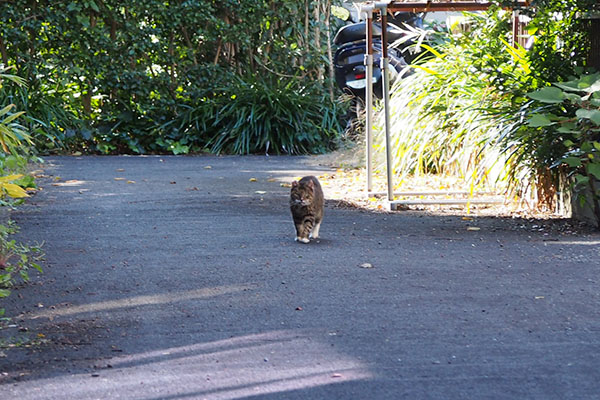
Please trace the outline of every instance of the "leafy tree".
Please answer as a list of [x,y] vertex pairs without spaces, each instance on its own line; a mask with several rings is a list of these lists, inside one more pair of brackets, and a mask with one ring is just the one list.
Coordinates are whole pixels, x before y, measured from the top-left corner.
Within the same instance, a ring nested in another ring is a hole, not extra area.
[[[200,151],[208,147],[218,120],[213,119],[202,126],[186,126],[187,130],[178,130],[190,109],[202,110],[206,102],[221,96],[223,92],[234,93],[240,77],[269,75],[278,78],[264,80],[270,83],[282,78],[290,80],[315,102],[324,103],[327,109],[335,109],[324,70],[331,25],[329,11],[332,1],[252,0],[190,0],[160,1],[86,0],[78,1],[15,0],[0,3],[0,54],[5,65],[15,66],[28,83],[27,91],[13,89],[12,94],[20,100],[20,106],[30,117],[28,124],[38,142],[48,150],[67,145],[103,153],[122,152],[142,153],[171,151],[173,143],[185,144],[178,150]],[[304,115],[300,107],[295,113],[313,122],[304,135],[322,137],[317,128],[323,121],[313,115]],[[318,91],[312,84],[314,80],[325,82]],[[283,151],[284,146],[272,143],[273,147]],[[327,143],[317,144],[316,150]]]

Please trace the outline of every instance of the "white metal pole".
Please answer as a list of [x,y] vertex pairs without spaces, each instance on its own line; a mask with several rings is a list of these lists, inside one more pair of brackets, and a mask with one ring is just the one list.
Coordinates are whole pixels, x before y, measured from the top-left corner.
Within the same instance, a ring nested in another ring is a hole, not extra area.
[[383,81],[383,94],[384,106],[385,128],[386,153],[387,175],[387,193],[388,201],[390,202],[394,200],[393,189],[394,191],[393,180],[393,161],[391,145],[390,132],[389,98],[389,63],[388,54],[387,31],[387,6],[383,5],[380,9],[381,15],[382,34],[381,41],[382,48],[381,69]]
[[366,119],[365,123],[366,139],[366,163],[367,185],[367,196],[369,196],[373,189],[372,186],[372,169],[373,139],[372,135],[373,117],[373,47],[372,43],[373,35],[373,14],[372,7],[366,11],[367,16],[366,23],[366,48],[365,61],[366,69],[366,84],[365,99]]

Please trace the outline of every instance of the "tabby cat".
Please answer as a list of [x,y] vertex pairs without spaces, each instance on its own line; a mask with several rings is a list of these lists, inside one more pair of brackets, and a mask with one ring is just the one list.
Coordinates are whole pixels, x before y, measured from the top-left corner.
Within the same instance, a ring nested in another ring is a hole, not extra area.
[[313,176],[306,176],[299,180],[292,183],[290,201],[290,206],[292,215],[296,230],[296,240],[302,243],[309,243],[310,238],[316,239],[319,235],[319,231],[324,212],[324,195],[320,184],[317,178]]

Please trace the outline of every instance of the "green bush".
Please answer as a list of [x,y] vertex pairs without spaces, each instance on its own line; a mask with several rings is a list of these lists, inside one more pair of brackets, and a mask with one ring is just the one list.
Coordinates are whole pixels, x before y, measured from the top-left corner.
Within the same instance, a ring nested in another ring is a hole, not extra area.
[[[0,175],[0,206],[14,206],[28,195],[26,189],[36,187],[34,177],[18,173],[25,171],[27,164],[33,158],[31,149],[32,141],[25,127],[17,122],[25,118],[24,111],[15,112],[15,104],[0,103]],[[41,272],[41,266],[37,263],[41,256],[40,246],[29,246],[10,238],[19,230],[14,222],[9,220],[5,223],[0,224],[0,298],[8,296],[12,287],[19,282],[27,282],[29,278],[29,269],[33,268]],[[24,81],[15,75],[7,74],[5,69],[0,72],[0,100],[7,101],[5,82],[11,82],[17,85],[24,85]],[[4,314],[4,310],[0,308],[0,316]]]
[[[186,122],[193,122],[195,127],[201,124],[211,132],[206,147],[215,153],[230,153],[243,154],[263,152],[294,154],[313,152],[324,152],[331,148],[338,133],[343,129],[340,123],[337,106],[313,84],[308,86],[302,85],[295,79],[266,79],[250,76],[246,76],[242,78],[232,77],[235,83],[220,90],[218,95],[203,101],[198,109],[191,109]],[[200,122],[193,116],[199,116]]]
[[591,209],[594,211],[598,226],[600,229],[600,188],[597,183],[600,179],[600,73],[583,76],[567,82],[556,83],[551,87],[545,87],[528,95],[539,104],[545,105],[532,114],[528,120],[528,126],[535,129],[542,137],[553,137],[554,151],[555,156],[548,160],[551,168],[562,171],[572,181],[572,188],[579,198],[582,205],[587,201],[591,201]]
[[[318,102],[333,86],[326,73],[327,46],[336,21],[329,13],[331,1],[260,0],[188,1],[179,2],[104,0],[58,2],[49,0],[0,2],[0,56],[4,65],[17,67],[17,74],[25,78],[28,87],[14,87],[1,95],[26,113],[23,123],[31,133],[40,151],[49,152],[66,149],[103,153],[182,153],[207,149],[244,152],[252,148],[262,151],[263,145],[215,145],[212,121],[205,130],[187,126],[180,128],[189,114],[195,114],[194,121],[199,121],[198,113],[204,110],[210,113],[215,110],[203,98],[218,106],[228,106],[219,96],[224,94],[246,96],[248,76],[274,76],[266,79],[267,90],[279,91],[275,77],[289,76],[297,90],[306,91],[302,82],[319,82],[319,86],[310,87],[310,98]],[[328,144],[315,140],[317,132],[303,132],[310,137],[301,138],[294,151],[319,151]],[[230,135],[238,136],[234,128],[236,122],[223,121]],[[328,115],[337,111],[330,101],[320,103],[330,108],[323,113]],[[265,132],[246,133],[261,141]],[[288,131],[286,126],[273,126],[274,130]],[[313,120],[312,111],[308,111],[304,119]],[[288,92],[281,99],[292,97]]]
[[[22,244],[11,238],[11,236],[18,232],[18,229],[13,221],[9,221],[5,224],[0,225],[0,299],[9,296],[13,287],[20,282],[26,282],[30,280],[29,270],[32,268],[41,273],[42,271],[39,261],[42,257],[42,251],[40,245],[31,246]],[[4,315],[4,310],[0,308],[0,315]]]

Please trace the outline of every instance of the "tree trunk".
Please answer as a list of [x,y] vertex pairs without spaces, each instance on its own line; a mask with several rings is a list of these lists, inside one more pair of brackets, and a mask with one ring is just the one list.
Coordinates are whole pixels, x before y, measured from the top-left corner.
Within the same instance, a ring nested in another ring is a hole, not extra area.
[[217,48],[215,56],[213,63],[216,66],[218,63],[220,56],[222,45],[222,39],[220,36],[217,43]]
[[86,84],[87,86],[86,92],[82,94],[81,99],[82,97],[82,104],[84,112],[88,117],[91,113],[92,109],[91,105],[92,95],[91,83],[88,80]]
[[[321,50],[321,32],[320,28],[321,28],[320,22],[321,10],[321,0],[317,0],[314,10],[315,27],[314,32],[314,42],[316,51],[320,56]],[[319,66],[317,69],[317,78],[321,83],[324,78],[324,74],[323,67]]]
[[8,55],[5,43],[2,37],[0,37],[0,53],[2,60],[2,62],[5,68],[8,67]]
[[185,26],[181,27],[183,35],[183,36],[187,46],[192,54],[191,53],[193,61],[194,65],[194,66],[198,66],[198,61],[196,57],[195,50],[192,43],[188,32]]
[[305,66],[304,65],[306,61],[306,55],[309,51],[309,46],[310,40],[309,35],[310,19],[309,4],[309,0],[305,0],[304,7],[305,5],[304,26],[304,34],[302,43],[303,49],[303,55],[300,61],[301,65]]
[[333,85],[334,79],[334,70],[332,48],[331,27],[330,23],[331,11],[331,0],[327,0],[326,5],[325,21],[327,33],[327,52],[328,58],[329,80],[329,91],[331,102],[335,101],[334,100],[334,89]]
[[117,23],[115,19],[111,17],[111,21],[110,36],[111,40],[116,41],[117,36],[116,38]]
[[591,196],[590,196],[592,203],[591,207],[593,211],[596,218],[597,227],[600,231],[600,200],[597,194],[596,190],[595,179],[596,179],[594,175],[588,173],[587,176],[589,180],[589,187],[591,191]]

